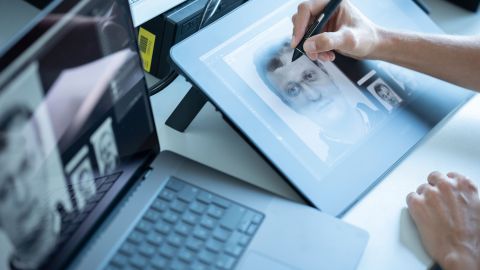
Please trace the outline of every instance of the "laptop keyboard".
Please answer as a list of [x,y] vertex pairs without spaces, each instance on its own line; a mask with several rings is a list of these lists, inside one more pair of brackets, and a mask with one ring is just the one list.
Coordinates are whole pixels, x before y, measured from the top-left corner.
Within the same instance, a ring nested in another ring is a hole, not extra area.
[[175,178],[171,178],[167,184],[140,219],[108,263],[105,269],[170,269],[174,270],[187,269],[195,270],[200,269],[233,269],[257,231],[264,219],[264,215],[256,211]]
[[[97,186],[96,194],[89,199],[88,200],[84,208],[80,211],[77,210],[71,213],[65,213],[62,217],[62,231],[61,236],[57,245],[61,245],[68,241],[75,232],[103,198],[104,196],[110,189],[118,178],[120,177],[121,173],[117,173],[101,177],[94,179]],[[71,184],[68,188],[69,195],[70,193],[73,199],[73,187]]]

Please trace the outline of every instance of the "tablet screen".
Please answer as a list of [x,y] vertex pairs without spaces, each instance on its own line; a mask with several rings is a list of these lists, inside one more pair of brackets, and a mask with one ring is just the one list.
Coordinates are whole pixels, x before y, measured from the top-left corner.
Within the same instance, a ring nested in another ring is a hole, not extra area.
[[[334,62],[312,61],[305,56],[291,63],[293,51],[290,47],[293,26],[291,20],[299,1],[276,2],[269,1],[258,5],[249,4],[174,48],[172,56],[176,62],[207,95],[309,201],[321,209],[337,215],[341,213],[386,174],[438,124],[470,97],[473,93],[425,75],[381,61],[362,61],[349,58],[338,54]],[[411,30],[439,31],[432,22],[414,5],[384,2],[374,10],[369,3],[359,2],[359,7],[371,18],[384,26],[402,27]],[[397,17],[384,16],[395,8]],[[415,11],[417,20],[408,19]]]

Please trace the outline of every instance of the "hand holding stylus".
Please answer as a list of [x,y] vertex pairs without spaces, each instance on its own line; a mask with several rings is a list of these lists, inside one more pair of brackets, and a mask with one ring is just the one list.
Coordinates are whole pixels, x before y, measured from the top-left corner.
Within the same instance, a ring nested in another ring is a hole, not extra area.
[[[377,33],[377,26],[357,10],[357,9],[346,0],[341,3],[323,29],[323,33],[310,37],[304,44],[304,49],[310,59],[314,60],[333,61],[335,58],[335,52],[351,57],[359,59],[364,58],[371,58],[374,52],[378,42]],[[304,2],[299,5],[297,13],[292,18],[294,30],[291,47],[295,48],[301,41],[309,27],[318,16],[325,8],[329,2],[328,0],[316,0]]]

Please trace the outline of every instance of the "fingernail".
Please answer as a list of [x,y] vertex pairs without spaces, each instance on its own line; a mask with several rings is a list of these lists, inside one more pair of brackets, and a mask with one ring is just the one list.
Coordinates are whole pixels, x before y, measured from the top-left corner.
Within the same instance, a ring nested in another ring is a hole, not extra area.
[[315,50],[315,43],[312,41],[306,41],[304,44],[304,50],[307,52],[314,52]]
[[331,54],[329,57],[331,62],[332,60],[332,63],[335,59],[335,54]]

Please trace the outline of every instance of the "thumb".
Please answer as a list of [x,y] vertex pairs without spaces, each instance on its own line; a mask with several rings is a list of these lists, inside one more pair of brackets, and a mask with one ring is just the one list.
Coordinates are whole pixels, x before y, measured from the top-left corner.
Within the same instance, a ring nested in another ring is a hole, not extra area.
[[304,48],[305,52],[309,54],[326,52],[334,50],[346,50],[350,47],[351,39],[350,37],[352,32],[345,29],[340,30],[335,32],[325,32],[310,38],[304,43]]

